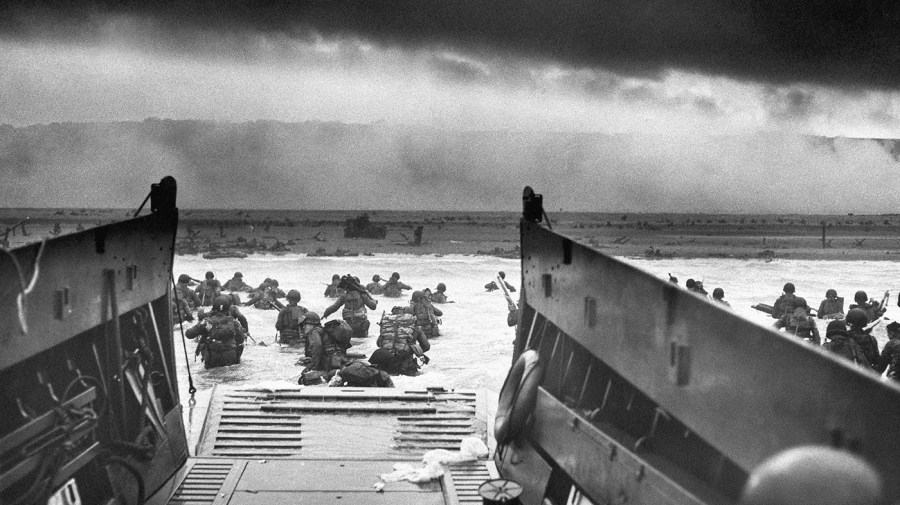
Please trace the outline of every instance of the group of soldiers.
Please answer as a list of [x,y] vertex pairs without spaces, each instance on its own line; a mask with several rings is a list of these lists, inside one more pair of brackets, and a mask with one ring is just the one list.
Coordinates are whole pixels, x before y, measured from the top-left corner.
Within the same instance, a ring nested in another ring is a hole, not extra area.
[[885,327],[890,340],[879,353],[877,339],[872,335],[872,331],[884,318],[888,295],[887,291],[881,302],[870,298],[864,290],[857,291],[854,296],[854,304],[849,305],[849,310],[844,314],[844,299],[833,289],[828,289],[816,312],[817,319],[830,319],[823,344],[810,307],[805,299],[796,295],[794,283],[785,283],[783,293],[773,304],[772,317],[777,319],[775,327],[796,335],[802,339],[823,347],[865,368],[880,374],[886,373],[889,378],[900,381],[900,323],[892,322]]
[[[789,282],[784,285],[782,295],[770,306],[762,304],[753,306],[759,310],[769,311],[776,320],[774,326],[815,345],[820,345],[829,350],[852,361],[862,367],[882,374],[886,372],[889,378],[900,381],[900,323],[892,322],[885,327],[890,340],[879,353],[878,342],[871,332],[884,318],[888,293],[881,302],[870,298],[864,290],[857,291],[854,296],[854,302],[844,313],[844,298],[838,296],[836,289],[828,289],[817,310],[810,307],[805,298],[795,295],[795,285]],[[705,298],[709,296],[701,281],[689,279],[684,286],[690,291]],[[730,307],[729,303],[724,300],[724,290],[717,288],[713,291],[712,300]],[[830,320],[825,333],[824,344],[815,319]],[[678,284],[678,279],[669,273],[669,281]]]
[[[319,315],[299,305],[301,297],[298,291],[292,290],[287,294],[288,306],[280,311],[276,324],[280,342],[304,349],[306,367],[300,378],[303,383],[330,380],[336,372],[353,363],[346,355],[352,338],[367,339],[370,326],[367,313],[378,308],[374,295],[396,298],[411,287],[400,281],[400,273],[394,272],[385,284],[380,284],[381,278],[377,273],[366,287],[362,286],[360,279],[351,275],[333,275],[331,283],[327,285],[324,296],[337,299]],[[439,326],[442,313],[433,303],[446,303],[446,286],[440,282],[434,293],[429,289],[413,291],[409,306],[393,306],[390,315],[383,315],[376,344],[378,348],[369,359],[369,365],[389,374],[417,375],[420,361],[427,364],[428,358],[424,353],[430,349],[430,339],[440,335]],[[321,322],[341,308],[341,320]],[[337,372],[344,376],[348,373]]]
[[[256,289],[245,283],[240,272],[222,286],[212,272],[207,272],[204,280],[200,281],[185,274],[180,275],[174,289],[174,313],[183,321],[193,321],[192,310],[198,310],[198,323],[184,333],[189,338],[198,338],[197,354],[202,356],[206,369],[239,363],[246,339],[251,338],[246,319],[239,309],[240,305],[279,310],[275,325],[277,342],[301,348],[305,356],[301,361],[306,367],[301,375],[302,383],[316,383],[330,379],[337,371],[354,363],[355,368],[346,373],[359,372],[360,367],[349,358],[346,351],[352,346],[351,339],[367,339],[370,326],[367,311],[376,309],[378,304],[373,295],[397,298],[412,287],[400,282],[400,273],[394,272],[384,284],[379,275],[373,276],[372,282],[363,288],[358,277],[334,275],[324,295],[336,300],[319,315],[300,305],[301,295],[297,289],[282,292],[276,279],[267,279]],[[440,318],[444,313],[433,304],[448,303],[445,284],[439,283],[434,292],[428,288],[412,292],[409,306],[396,306],[382,318],[376,349],[366,365],[391,374],[416,375],[419,369],[419,360],[428,363],[429,339],[439,336]],[[342,319],[322,322],[340,309]],[[248,292],[248,301],[242,304],[238,292]]]

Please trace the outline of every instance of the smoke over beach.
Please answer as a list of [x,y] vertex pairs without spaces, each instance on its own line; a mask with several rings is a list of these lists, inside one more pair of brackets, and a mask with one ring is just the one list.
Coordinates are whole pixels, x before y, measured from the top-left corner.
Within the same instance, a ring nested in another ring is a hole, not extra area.
[[148,119],[142,122],[57,124],[0,129],[0,167],[8,180],[0,190],[0,199],[9,207],[128,207],[134,203],[133,189],[170,173],[179,180],[183,207],[440,210],[514,210],[522,185],[533,184],[568,211],[594,211],[783,213],[896,213],[898,149],[896,142],[765,134],[737,136],[619,135],[489,131],[471,132],[318,122],[288,123],[265,121],[237,123]]

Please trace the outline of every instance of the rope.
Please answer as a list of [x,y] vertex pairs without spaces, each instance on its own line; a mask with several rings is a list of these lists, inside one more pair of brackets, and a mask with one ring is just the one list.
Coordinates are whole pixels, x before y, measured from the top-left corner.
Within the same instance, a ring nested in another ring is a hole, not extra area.
[[5,253],[9,256],[16,270],[19,281],[19,292],[17,296],[17,306],[20,328],[24,335],[28,333],[26,306],[27,295],[33,291],[40,273],[40,260],[44,251],[46,240],[42,240],[34,261],[33,273],[27,287],[25,281],[25,276],[22,268],[16,256],[11,252],[4,248],[0,248]]
[[186,345],[186,340],[184,331],[182,318],[180,317],[181,313],[180,305],[177,293],[177,288],[175,284],[175,280],[173,275],[169,275],[172,282],[173,290],[173,295],[176,301],[176,308],[178,309],[179,319],[179,325],[181,333],[186,365],[188,375],[189,387],[188,391],[191,396],[191,400],[193,401],[193,397],[197,390],[194,386],[190,369],[189,360]]

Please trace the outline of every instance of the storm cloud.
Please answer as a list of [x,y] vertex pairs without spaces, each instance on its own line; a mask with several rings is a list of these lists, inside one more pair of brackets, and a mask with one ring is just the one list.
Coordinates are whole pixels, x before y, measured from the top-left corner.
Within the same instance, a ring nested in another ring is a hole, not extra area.
[[[451,48],[478,57],[497,54],[563,63],[573,67],[602,68],[624,75],[651,78],[673,69],[772,84],[810,83],[847,88],[899,89],[900,77],[900,4],[890,0],[847,2],[780,0],[584,0],[505,2],[500,0],[460,0],[449,2],[399,0],[364,2],[323,1],[225,1],[219,2],[32,2],[6,3],[0,10],[0,31],[8,41],[47,37],[63,40],[85,40],[104,36],[110,19],[123,19],[142,29],[158,30],[162,35],[153,39],[157,49],[175,52],[221,52],[230,58],[241,57],[247,45],[240,42],[261,33],[311,42],[317,37],[356,38],[387,47]],[[472,69],[457,65],[449,69],[457,75],[471,75]],[[220,45],[223,34],[235,44]]]

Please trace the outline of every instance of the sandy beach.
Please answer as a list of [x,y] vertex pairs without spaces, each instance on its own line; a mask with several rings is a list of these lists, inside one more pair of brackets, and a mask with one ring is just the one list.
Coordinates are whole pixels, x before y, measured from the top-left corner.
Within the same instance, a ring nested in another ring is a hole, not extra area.
[[[727,258],[760,260],[789,259],[846,260],[894,260],[900,253],[900,218],[896,215],[835,216],[815,215],[764,215],[551,213],[549,217],[554,228],[611,255],[650,258]],[[512,212],[366,211],[373,226],[384,227],[384,238],[348,238],[344,233],[346,222],[361,215],[361,211],[234,210],[182,209],[176,249],[178,254],[226,253],[261,254],[293,253],[329,256],[376,255],[380,253],[427,255],[452,254],[481,254],[518,258],[518,213]],[[130,211],[122,209],[0,209],[0,233],[4,230],[10,247],[124,218]],[[10,226],[23,221],[27,235],[22,235],[22,224],[10,231]],[[416,230],[422,229],[420,243],[416,244]]]

